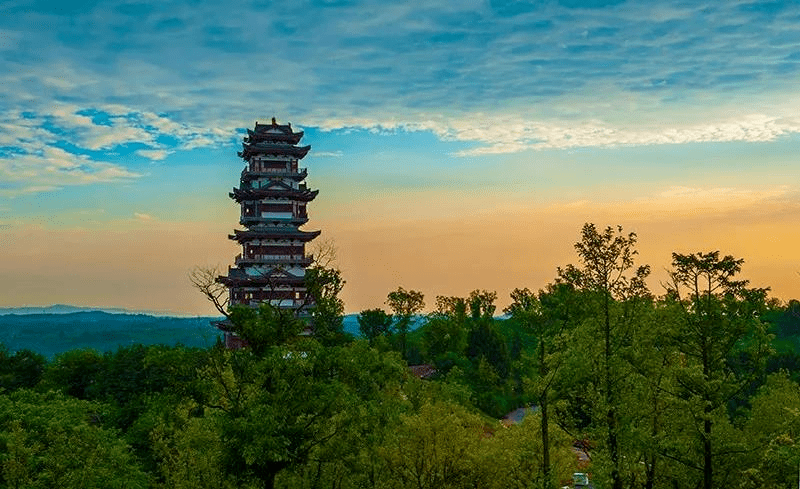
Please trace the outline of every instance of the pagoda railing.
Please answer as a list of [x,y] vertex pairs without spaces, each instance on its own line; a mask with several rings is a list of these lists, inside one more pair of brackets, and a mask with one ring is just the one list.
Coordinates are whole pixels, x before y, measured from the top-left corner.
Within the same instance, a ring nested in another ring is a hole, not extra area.
[[240,224],[245,225],[248,223],[274,222],[283,223],[294,223],[301,225],[308,221],[308,217],[307,213],[301,214],[303,215],[282,217],[262,216],[251,216],[243,215],[240,219]]
[[242,170],[241,178],[245,180],[261,177],[277,176],[291,178],[300,178],[305,179],[307,176],[307,168],[303,168],[298,171],[289,170],[284,168],[282,169],[263,169],[256,171],[251,171],[248,169]]
[[313,255],[299,255],[295,254],[289,255],[285,254],[281,255],[274,255],[266,254],[252,255],[247,257],[243,257],[242,254],[238,254],[235,258],[235,265],[244,264],[272,262],[296,262],[309,264],[313,263]]

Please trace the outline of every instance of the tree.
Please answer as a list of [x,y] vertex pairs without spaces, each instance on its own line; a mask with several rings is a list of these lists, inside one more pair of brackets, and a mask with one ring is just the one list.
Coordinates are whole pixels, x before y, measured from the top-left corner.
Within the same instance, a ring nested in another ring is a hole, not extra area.
[[67,395],[81,399],[96,399],[99,380],[105,365],[104,357],[94,350],[90,349],[83,349],[79,350],[71,350],[58,355],[47,367],[44,374],[44,381],[50,386],[64,391]]
[[2,477],[0,483],[5,487],[25,487],[94,488],[148,488],[148,478],[130,452],[130,448],[115,433],[100,426],[104,406],[98,403],[74,399],[52,391],[46,394],[40,394],[24,390],[19,390],[9,395],[0,397],[0,463],[2,467]]
[[436,296],[436,310],[428,316],[427,321],[422,332],[422,340],[426,354],[440,372],[446,372],[456,364],[461,363],[466,347],[467,319],[467,304],[465,299],[460,297],[454,297]]
[[491,292],[484,290],[473,290],[470,294],[467,300],[469,304],[471,314],[473,319],[486,318],[492,318],[497,306],[493,305],[497,298],[497,293],[493,291]]
[[232,332],[244,340],[247,346],[258,355],[262,355],[272,347],[288,343],[297,338],[307,324],[297,317],[293,310],[279,308],[268,303],[261,303],[257,309],[251,307],[238,305],[232,308],[229,314]]
[[535,294],[528,289],[515,289],[511,294],[512,302],[504,311],[511,315],[511,320],[535,336],[537,342],[534,362],[536,371],[531,383],[540,413],[539,423],[541,444],[541,488],[552,488],[557,483],[552,476],[550,457],[551,449],[549,427],[549,407],[552,396],[552,386],[562,365],[568,329],[579,318],[577,296],[572,285],[564,283],[555,283]]
[[[246,481],[258,481],[263,487],[270,488],[274,486],[276,476],[284,470],[303,467],[313,456],[326,462],[342,457],[343,453],[327,449],[333,445],[353,446],[364,433],[363,423],[373,419],[376,413],[367,411],[379,405],[382,397],[396,391],[404,370],[394,355],[382,355],[359,342],[343,346],[325,347],[312,338],[305,337],[289,343],[266,347],[258,353],[246,350],[230,351],[218,349],[201,373],[207,397],[203,402],[204,416],[218,430],[220,439],[224,440],[223,471]],[[350,443],[340,443],[345,437]]]
[[545,471],[540,455],[544,449],[541,437],[541,420],[539,412],[529,412],[521,422],[496,430],[493,437],[489,440],[490,450],[490,457],[486,462],[499,467],[493,484],[487,487],[522,489],[538,487],[552,487],[554,483],[570,478],[575,468],[575,454],[572,448],[573,438],[553,422],[549,428],[550,460],[550,467]]
[[46,361],[45,357],[37,353],[27,349],[20,350],[11,355],[4,345],[0,344],[0,390],[13,391],[20,388],[31,388],[37,385],[41,379],[46,365]]
[[380,336],[388,336],[391,332],[393,319],[391,315],[386,313],[383,309],[377,308],[361,311],[357,318],[359,325],[359,329],[362,335],[372,344],[374,339]]
[[620,384],[626,375],[624,364],[619,355],[628,342],[638,309],[642,302],[650,296],[644,281],[650,272],[649,266],[635,266],[637,236],[634,232],[624,235],[621,226],[607,228],[600,233],[594,224],[588,223],[582,227],[581,240],[574,245],[582,263],[580,267],[569,265],[563,269],[558,268],[559,282],[568,283],[585,294],[594,313],[586,323],[585,338],[599,339],[600,351],[595,364],[597,369],[592,376],[602,403],[602,423],[605,433],[605,443],[609,453],[612,489],[623,489],[619,437],[619,418],[620,414],[619,397]]
[[378,453],[385,462],[391,475],[388,487],[426,489],[474,487],[486,487],[490,479],[485,471],[493,465],[478,463],[485,433],[482,420],[459,405],[441,402],[422,404],[419,413],[402,415],[398,425]]
[[340,344],[345,341],[343,327],[344,303],[339,295],[344,286],[345,282],[339,269],[331,267],[315,266],[306,270],[305,281],[307,289],[307,295],[311,300],[311,319],[313,334],[319,341],[326,345]]
[[788,378],[786,371],[770,375],[753,398],[751,414],[744,427],[744,434],[749,442],[748,459],[742,479],[747,478],[750,484],[741,484],[741,487],[749,489],[797,487],[797,469],[800,464],[800,392],[800,386]]
[[228,291],[227,287],[216,280],[221,274],[219,267],[203,267],[197,266],[189,272],[189,280],[196,289],[201,292],[220,314],[227,318],[229,317],[228,309],[230,305]]
[[390,292],[387,296],[387,303],[394,313],[397,320],[395,327],[399,333],[401,342],[401,350],[403,358],[407,360],[407,335],[410,325],[412,317],[421,311],[425,307],[424,296],[422,292],[411,290],[406,291],[402,286],[395,291]]
[[[726,452],[719,447],[714,447],[715,417],[722,417],[728,402],[741,392],[758,374],[769,351],[769,337],[759,315],[765,311],[767,288],[747,288],[748,280],[737,280],[744,260],[728,255],[721,258],[719,251],[685,254],[674,253],[667,297],[680,314],[680,322],[671,339],[682,355],[685,363],[677,380],[680,387],[679,398],[694,421],[694,431],[701,446],[701,461],[682,459],[687,466],[699,467],[702,472],[702,488],[709,489],[714,487],[714,458]],[[747,368],[736,368],[737,357],[746,359]]]

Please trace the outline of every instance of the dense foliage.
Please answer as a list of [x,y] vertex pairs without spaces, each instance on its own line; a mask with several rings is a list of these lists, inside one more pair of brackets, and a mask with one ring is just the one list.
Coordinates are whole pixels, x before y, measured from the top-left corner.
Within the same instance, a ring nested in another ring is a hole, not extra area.
[[[504,316],[495,316],[496,293],[478,289],[466,297],[436,297],[435,311],[423,317],[424,295],[401,287],[387,295],[388,312],[381,309],[364,310],[357,320],[364,339],[351,338],[342,331],[339,271],[317,270],[319,306],[308,314],[324,326],[313,332],[295,315],[266,306],[228,310],[232,329],[248,343],[247,348],[130,345],[105,354],[89,349],[67,351],[49,359],[34,351],[0,349],[0,487],[341,488],[557,488],[569,483],[573,472],[589,472],[596,488],[796,488],[800,458],[800,303],[769,300],[766,289],[752,288],[740,277],[744,261],[715,252],[673,255],[670,283],[658,294],[644,283],[650,268],[636,263],[636,235],[617,228],[598,229],[587,223],[576,246],[577,262],[559,269],[552,283],[538,291],[516,288]],[[500,422],[499,418],[519,407],[529,407],[522,423]]]

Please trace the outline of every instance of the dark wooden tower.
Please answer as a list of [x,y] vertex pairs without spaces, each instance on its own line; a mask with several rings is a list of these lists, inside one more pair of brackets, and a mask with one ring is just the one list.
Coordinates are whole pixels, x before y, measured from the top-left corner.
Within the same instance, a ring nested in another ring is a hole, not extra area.
[[235,267],[229,267],[227,275],[218,277],[217,281],[227,286],[231,305],[243,304],[255,307],[264,301],[278,307],[300,310],[309,305],[304,282],[306,268],[314,261],[305,251],[305,245],[318,236],[320,231],[304,231],[299,228],[308,221],[307,204],[316,197],[318,190],[308,190],[305,181],[307,170],[297,166],[310,150],[310,146],[297,146],[305,133],[292,131],[291,124],[279,125],[273,117],[271,124],[256,124],[243,140],[243,150],[237,154],[245,161],[245,167],[241,174],[240,185],[228,195],[241,206],[240,224],[246,229],[236,231],[228,237],[242,245],[242,251],[235,259]]

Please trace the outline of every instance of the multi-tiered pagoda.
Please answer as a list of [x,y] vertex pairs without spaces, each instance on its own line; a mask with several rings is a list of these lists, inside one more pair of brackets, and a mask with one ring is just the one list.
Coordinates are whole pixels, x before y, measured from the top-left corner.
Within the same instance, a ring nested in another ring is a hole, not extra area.
[[309,190],[304,182],[308,171],[297,166],[310,150],[310,146],[298,146],[304,132],[293,132],[290,124],[279,125],[273,117],[271,124],[256,124],[243,140],[243,150],[237,154],[247,163],[241,174],[240,186],[228,195],[241,206],[240,224],[247,229],[237,230],[228,237],[242,245],[242,253],[235,257],[235,267],[230,267],[227,276],[221,276],[216,280],[228,287],[230,304],[256,306],[265,301],[277,307],[299,310],[309,305],[304,282],[306,268],[312,263],[312,257],[305,254],[305,245],[319,235],[320,231],[305,231],[298,229],[308,221],[306,205],[316,197],[318,190]]

